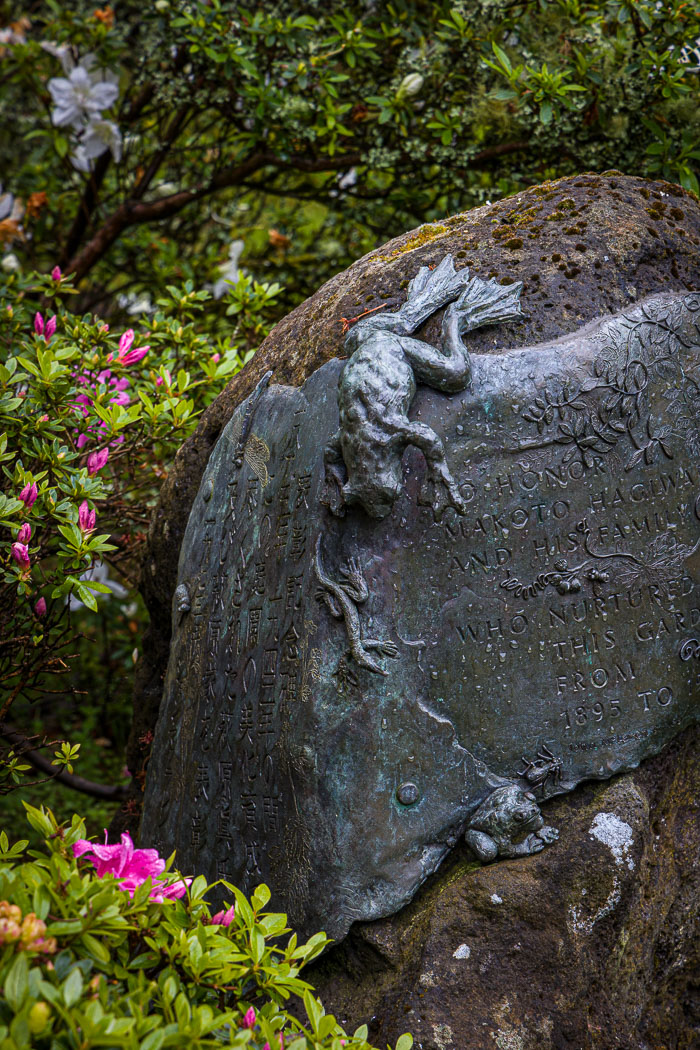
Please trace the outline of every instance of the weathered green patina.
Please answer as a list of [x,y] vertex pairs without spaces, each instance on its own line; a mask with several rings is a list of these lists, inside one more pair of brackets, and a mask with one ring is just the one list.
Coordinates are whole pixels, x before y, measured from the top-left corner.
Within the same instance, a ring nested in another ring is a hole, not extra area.
[[[368,492],[340,507],[327,493],[351,484],[358,467],[343,447],[344,398],[358,393],[347,378],[354,359],[323,364],[301,387],[263,386],[233,416],[209,460],[182,545],[169,670],[148,779],[142,835],[165,851],[177,848],[179,866],[248,886],[266,880],[296,925],[342,937],[352,921],[389,915],[407,901],[463,834],[482,861],[536,851],[557,837],[540,816],[538,803],[581,782],[633,768],[698,717],[697,660],[700,651],[699,506],[700,294],[654,296],[611,319],[595,322],[550,344],[486,355],[464,353],[465,379],[449,393],[422,384],[409,399],[411,432],[436,436],[458,499],[436,499],[430,462],[417,441],[401,440],[398,483],[378,509]],[[375,409],[397,375],[379,370],[369,411],[364,472],[371,470],[371,451],[395,437],[389,402],[379,417]],[[470,284],[462,270],[460,288],[432,308],[456,300]],[[396,315],[386,314],[386,330],[396,335]],[[323,454],[336,435],[334,456]]]

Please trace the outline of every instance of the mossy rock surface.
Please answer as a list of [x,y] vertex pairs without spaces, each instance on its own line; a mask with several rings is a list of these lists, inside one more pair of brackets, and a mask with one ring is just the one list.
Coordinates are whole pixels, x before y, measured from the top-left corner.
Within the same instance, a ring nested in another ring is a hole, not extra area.
[[350,1026],[369,1021],[371,1042],[381,1047],[408,1029],[423,1050],[690,1050],[700,1044],[697,980],[700,972],[698,925],[700,823],[698,733],[694,728],[638,771],[604,784],[589,784],[545,806],[546,819],[560,829],[559,843],[535,856],[474,868],[465,849],[456,851],[405,910],[388,919],[356,926],[348,938],[307,973],[327,1007]]
[[[561,828],[561,843],[538,856],[476,870],[457,853],[402,914],[357,930],[316,973],[329,1010],[357,1022],[376,1012],[375,1041],[383,1043],[410,1027],[423,1049],[490,1048],[691,1048],[697,1017],[697,986],[693,995],[690,888],[697,894],[693,864],[700,841],[696,800],[700,776],[689,733],[671,752],[607,786],[584,787],[548,807],[547,820]],[[435,265],[448,253],[481,277],[523,284],[524,321],[470,334],[470,349],[480,354],[549,341],[657,291],[700,288],[700,204],[680,187],[612,173],[582,175],[539,186],[500,202],[418,228],[380,247],[331,280],[275,327],[254,358],[204,414],[196,431],[178,452],[154,515],[143,570],[143,592],[151,618],[137,674],[134,723],[128,757],[135,784],[142,786],[168,658],[171,607],[180,545],[191,506],[211,450],[232,413],[269,368],[275,382],[299,385],[326,360],[343,354],[343,321],[385,302],[390,310],[405,300],[407,284],[422,265]],[[634,866],[617,864],[609,849],[590,837],[590,827],[598,812],[614,813],[633,830]],[[135,795],[114,825],[134,827],[140,799]],[[437,343],[439,319],[430,319],[420,336]],[[620,898],[606,914],[593,919],[607,905],[616,880]]]

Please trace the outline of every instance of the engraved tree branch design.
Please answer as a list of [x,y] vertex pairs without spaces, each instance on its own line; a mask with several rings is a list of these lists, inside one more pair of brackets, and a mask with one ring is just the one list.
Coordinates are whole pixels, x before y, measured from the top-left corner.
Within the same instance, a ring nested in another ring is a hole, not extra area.
[[[607,341],[593,361],[592,374],[578,383],[565,382],[558,391],[544,386],[521,413],[521,418],[536,425],[539,437],[521,441],[514,452],[556,445],[570,446],[562,457],[565,464],[577,456],[585,467],[593,467],[594,454],[605,455],[613,450],[622,436],[626,435],[633,448],[624,468],[629,471],[641,460],[652,465],[660,455],[673,459],[672,438],[676,433],[700,448],[700,433],[697,422],[700,405],[700,384],[695,376],[685,373],[680,362],[680,348],[686,345],[674,327],[672,317],[645,317],[635,321],[623,317],[617,326],[610,328]],[[661,381],[668,390],[670,423],[657,424],[649,414],[649,390],[656,381]]]

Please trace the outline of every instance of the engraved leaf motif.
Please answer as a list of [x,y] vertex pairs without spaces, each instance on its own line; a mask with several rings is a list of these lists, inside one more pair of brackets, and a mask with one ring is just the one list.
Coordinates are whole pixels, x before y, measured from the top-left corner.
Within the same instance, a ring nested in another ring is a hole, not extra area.
[[255,434],[251,434],[246,445],[244,453],[244,457],[246,461],[258,478],[263,489],[268,484],[269,478],[267,467],[270,457],[270,451],[267,445],[259,438]]
[[[270,482],[267,467],[270,457],[270,451],[266,443],[259,438],[252,432],[247,440],[243,454],[246,462],[258,479],[263,488]],[[241,437],[243,424],[243,416],[239,415],[233,425],[230,436],[230,440],[234,447],[238,446]]]

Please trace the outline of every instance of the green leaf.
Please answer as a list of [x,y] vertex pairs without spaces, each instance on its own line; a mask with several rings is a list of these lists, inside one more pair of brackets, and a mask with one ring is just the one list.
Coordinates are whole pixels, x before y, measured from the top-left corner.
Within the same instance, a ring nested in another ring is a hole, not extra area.
[[20,1010],[28,991],[28,960],[26,954],[18,954],[7,975],[4,985],[4,995],[11,1008],[16,1014]]
[[264,884],[260,884],[254,891],[252,895],[252,903],[256,909],[261,909],[268,903],[271,897],[271,890]]
[[413,1046],[413,1037],[408,1033],[404,1033],[399,1037],[394,1050],[410,1050]]
[[80,970],[76,966],[71,972],[63,985],[62,992],[64,1004],[69,1008],[78,1002],[82,994],[83,988],[83,978]]
[[509,74],[512,73],[512,65],[506,53],[494,42],[492,44],[492,49],[498,60],[503,67]]
[[165,1030],[162,1028],[152,1032],[143,1039],[140,1044],[140,1050],[159,1050],[163,1043],[167,1034]]
[[99,962],[107,965],[110,961],[110,952],[105,944],[89,933],[84,933],[81,938],[82,943],[90,954]]

